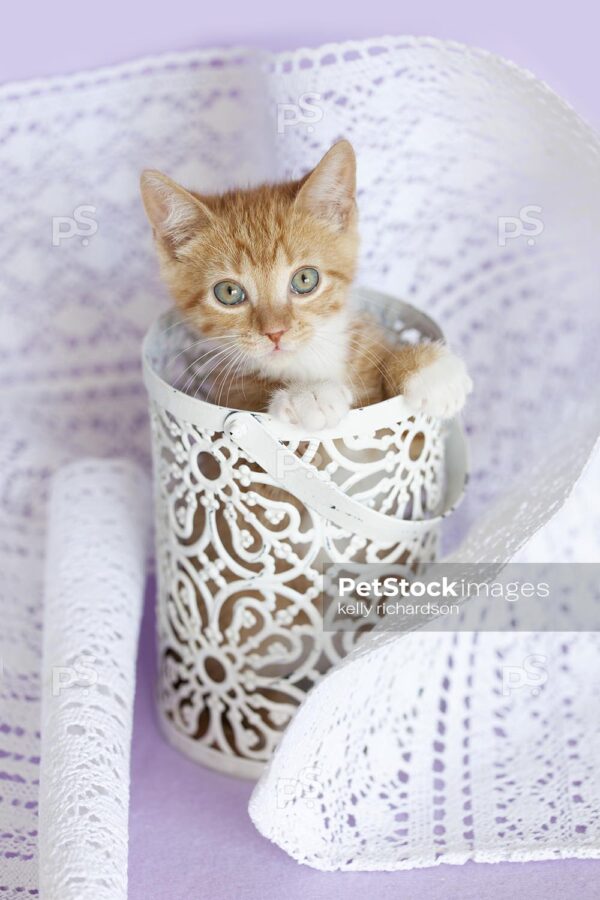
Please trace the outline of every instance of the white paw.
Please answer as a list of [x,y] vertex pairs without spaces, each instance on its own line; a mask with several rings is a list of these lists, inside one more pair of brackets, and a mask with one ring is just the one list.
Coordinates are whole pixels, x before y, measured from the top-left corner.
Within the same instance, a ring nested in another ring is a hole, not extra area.
[[451,418],[463,408],[467,395],[473,390],[473,384],[463,361],[444,347],[440,355],[436,360],[410,376],[405,387],[404,396],[407,404],[413,411],[440,418]]
[[299,385],[276,391],[269,404],[268,412],[280,420],[295,425],[312,432],[337,425],[350,409],[352,397],[350,390],[345,386],[337,382],[322,382],[309,385]]

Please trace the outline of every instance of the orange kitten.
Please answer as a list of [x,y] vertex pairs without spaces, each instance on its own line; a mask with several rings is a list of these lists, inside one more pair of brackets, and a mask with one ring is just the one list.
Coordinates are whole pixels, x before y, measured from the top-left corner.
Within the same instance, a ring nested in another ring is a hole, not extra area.
[[141,181],[142,198],[153,229],[163,277],[178,307],[217,352],[214,376],[209,388],[210,399],[233,407],[263,411],[312,431],[336,425],[352,406],[363,406],[402,392],[411,409],[449,418],[461,409],[472,385],[463,362],[441,344],[394,346],[374,323],[349,311],[346,300],[356,271],[358,252],[355,163],[354,150],[346,140],[335,144],[311,173],[299,180],[208,196],[189,192],[158,171],[144,171]]

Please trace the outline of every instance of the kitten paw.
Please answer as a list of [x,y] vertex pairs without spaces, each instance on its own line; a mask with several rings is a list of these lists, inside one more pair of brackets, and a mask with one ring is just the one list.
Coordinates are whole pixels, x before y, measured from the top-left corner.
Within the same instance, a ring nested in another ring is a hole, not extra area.
[[409,377],[405,385],[404,396],[407,404],[413,411],[440,418],[451,418],[463,408],[467,395],[473,390],[473,384],[463,361],[443,346],[439,357]]
[[350,390],[344,385],[336,382],[324,382],[311,385],[301,385],[275,391],[267,412],[280,420],[295,425],[312,432],[337,425],[350,409],[352,397]]

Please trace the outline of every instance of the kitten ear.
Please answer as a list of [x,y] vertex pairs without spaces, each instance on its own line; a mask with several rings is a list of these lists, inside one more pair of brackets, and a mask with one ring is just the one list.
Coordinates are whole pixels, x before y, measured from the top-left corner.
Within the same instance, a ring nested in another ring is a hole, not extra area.
[[152,225],[155,236],[172,255],[199,229],[208,224],[212,218],[212,213],[203,203],[171,179],[156,170],[143,170],[140,181],[141,194],[148,219]]
[[347,140],[342,140],[332,146],[319,163],[307,177],[300,189],[296,199],[296,206],[338,231],[344,230],[348,224],[351,214],[355,207],[356,179],[356,161],[353,147]]

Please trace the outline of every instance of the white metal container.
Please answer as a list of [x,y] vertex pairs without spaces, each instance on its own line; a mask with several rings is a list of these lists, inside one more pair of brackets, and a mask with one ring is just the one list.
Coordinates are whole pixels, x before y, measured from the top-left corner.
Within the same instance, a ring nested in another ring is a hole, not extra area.
[[[256,777],[274,750],[282,732],[311,686],[350,649],[357,632],[325,633],[320,610],[322,564],[328,562],[395,562],[414,569],[435,559],[440,520],[454,508],[463,491],[466,474],[464,439],[459,422],[446,423],[410,412],[400,396],[349,413],[337,428],[309,436],[264,414],[244,412],[208,403],[197,393],[201,379],[192,377],[196,338],[174,312],[163,315],[149,331],[144,346],[144,368],[151,409],[155,482],[158,592],[159,714],[167,739],[194,760],[240,777]],[[441,331],[429,318],[396,298],[360,289],[354,301],[400,340],[440,339]]]

